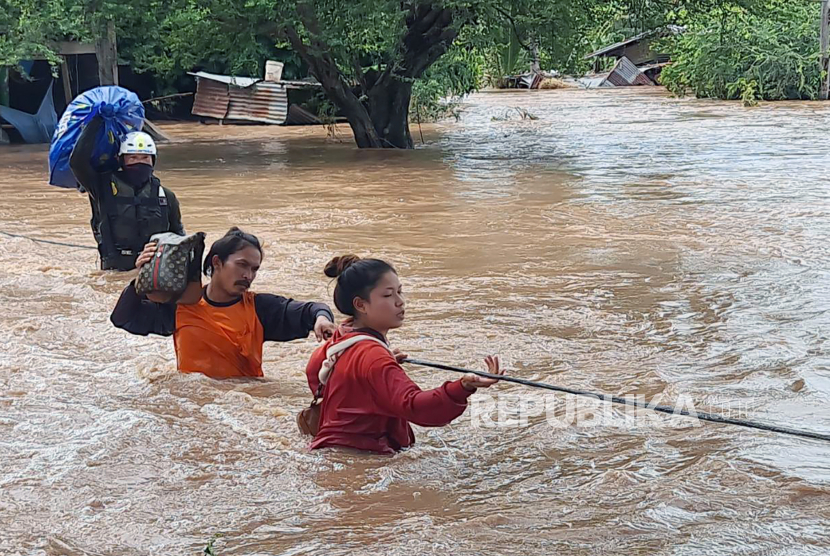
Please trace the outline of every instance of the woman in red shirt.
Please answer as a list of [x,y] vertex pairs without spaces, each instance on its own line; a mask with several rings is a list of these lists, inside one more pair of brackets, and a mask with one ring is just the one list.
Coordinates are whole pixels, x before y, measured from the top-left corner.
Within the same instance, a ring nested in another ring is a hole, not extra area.
[[[311,445],[311,449],[338,446],[389,454],[412,445],[415,439],[409,422],[422,426],[444,426],[460,416],[467,407],[467,398],[479,388],[487,388],[498,381],[467,373],[459,380],[446,382],[439,388],[423,391],[409,378],[388,346],[387,335],[390,330],[402,326],[405,314],[405,304],[401,284],[395,269],[384,261],[348,255],[334,258],[325,268],[326,275],[337,280],[333,301],[340,312],[353,318],[337,330],[331,339],[315,351],[306,369],[309,386],[318,397],[322,395],[319,428]],[[497,357],[487,356],[486,363],[490,373],[503,374]]]

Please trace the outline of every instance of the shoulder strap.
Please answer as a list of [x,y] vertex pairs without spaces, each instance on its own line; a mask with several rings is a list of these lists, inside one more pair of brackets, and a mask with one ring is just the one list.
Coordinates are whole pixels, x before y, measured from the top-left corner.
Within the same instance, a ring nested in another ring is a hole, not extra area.
[[318,372],[318,376],[321,386],[327,382],[330,376],[336,362],[339,358],[341,354],[354,345],[363,341],[373,341],[383,346],[391,353],[386,343],[372,336],[360,334],[349,338],[331,346],[326,351],[326,358]]
[[101,176],[97,193],[98,197],[97,201],[103,248],[103,252],[102,257],[109,258],[118,257],[119,251],[116,247],[114,235],[112,229],[110,218],[116,213],[115,208],[117,191],[116,179],[114,173],[106,173]]

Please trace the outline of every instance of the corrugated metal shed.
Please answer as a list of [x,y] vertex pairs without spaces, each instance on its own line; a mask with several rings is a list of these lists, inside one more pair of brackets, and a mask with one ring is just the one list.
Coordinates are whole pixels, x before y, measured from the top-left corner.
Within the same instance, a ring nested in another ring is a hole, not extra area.
[[656,84],[627,58],[622,57],[615,65],[611,72],[602,74],[597,74],[586,76],[578,80],[585,88],[604,88],[630,86],[639,85],[653,86]]
[[192,112],[195,115],[223,120],[256,122],[277,125],[285,124],[288,113],[288,89],[295,89],[312,87],[316,88],[321,87],[318,83],[299,81],[268,82],[252,78],[217,75],[203,72],[189,74],[197,78],[197,90]]
[[226,119],[230,120],[251,121],[277,125],[282,125],[285,121],[288,110],[288,99],[285,85],[277,83],[271,83],[262,81],[248,88],[229,87],[230,102],[227,113]]
[[226,117],[230,100],[229,96],[228,85],[214,80],[197,78],[197,89],[192,110],[192,114],[222,120]]
[[192,73],[192,72],[188,75],[193,75],[199,80],[205,79],[238,87],[248,87],[262,80],[255,78],[233,76],[228,76],[217,74],[213,74],[206,72],[200,72]]
[[606,82],[614,86],[621,86],[644,85],[650,86],[655,84],[644,74],[626,57],[622,57],[618,61],[606,79]]
[[628,39],[608,46],[593,52],[585,56],[585,59],[590,59],[595,57],[608,56],[613,56],[618,53],[625,47],[635,43],[644,39],[650,38],[658,34],[658,30],[650,30],[632,37]]
[[[668,60],[668,55],[664,53],[654,53],[650,52],[650,42],[658,38],[685,33],[686,28],[682,26],[669,25],[664,27],[650,30],[639,34],[628,39],[608,46],[586,55],[584,59],[589,59],[606,56],[619,58],[623,56],[627,56],[638,64],[646,62],[651,58],[658,62],[664,62]],[[638,43],[641,43],[642,49],[637,49]]]

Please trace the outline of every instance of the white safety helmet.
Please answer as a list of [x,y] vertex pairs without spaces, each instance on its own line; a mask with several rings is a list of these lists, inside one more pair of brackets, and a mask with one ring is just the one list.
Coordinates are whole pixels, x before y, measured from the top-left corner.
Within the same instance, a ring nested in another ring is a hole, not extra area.
[[130,132],[121,143],[118,155],[121,156],[127,154],[144,154],[156,157],[157,153],[157,149],[154,141],[149,134],[142,132]]

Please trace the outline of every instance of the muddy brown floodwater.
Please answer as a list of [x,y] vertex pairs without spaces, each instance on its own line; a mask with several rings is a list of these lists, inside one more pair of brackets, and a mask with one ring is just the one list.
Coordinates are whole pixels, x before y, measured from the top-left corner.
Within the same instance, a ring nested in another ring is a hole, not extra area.
[[[819,431],[830,432],[830,191],[827,174],[830,107],[816,103],[777,103],[746,110],[737,104],[670,98],[658,90],[480,94],[472,98],[460,121],[425,128],[426,144],[411,152],[361,152],[348,141],[330,144],[320,128],[223,127],[177,124],[166,127],[177,141],[161,147],[159,176],[180,197],[187,229],[207,231],[210,240],[237,224],[267,241],[266,258],[254,290],[330,302],[331,288],[321,269],[330,256],[347,252],[384,257],[397,265],[409,296],[407,323],[391,340],[415,357],[469,366],[498,351],[515,375],[595,391],[693,403],[696,408]],[[830,444],[682,419],[614,411],[590,401],[573,408],[555,394],[541,415],[542,393],[506,383],[490,391],[491,400],[447,428],[416,430],[417,446],[392,458],[330,451],[309,453],[293,417],[310,399],[303,372],[313,340],[265,346],[265,380],[220,382],[176,373],[171,339],[133,337],[111,326],[107,318],[128,275],[96,271],[96,252],[0,236],[0,554],[30,556],[197,555],[217,533],[216,551],[222,555],[379,554],[492,554],[793,555],[830,554]],[[77,193],[46,186],[46,149],[42,146],[0,147],[0,231],[90,245],[88,202]],[[455,376],[413,367],[410,375],[425,388]],[[526,108],[539,119],[521,121],[512,107]],[[534,414],[516,425],[522,407]]]

